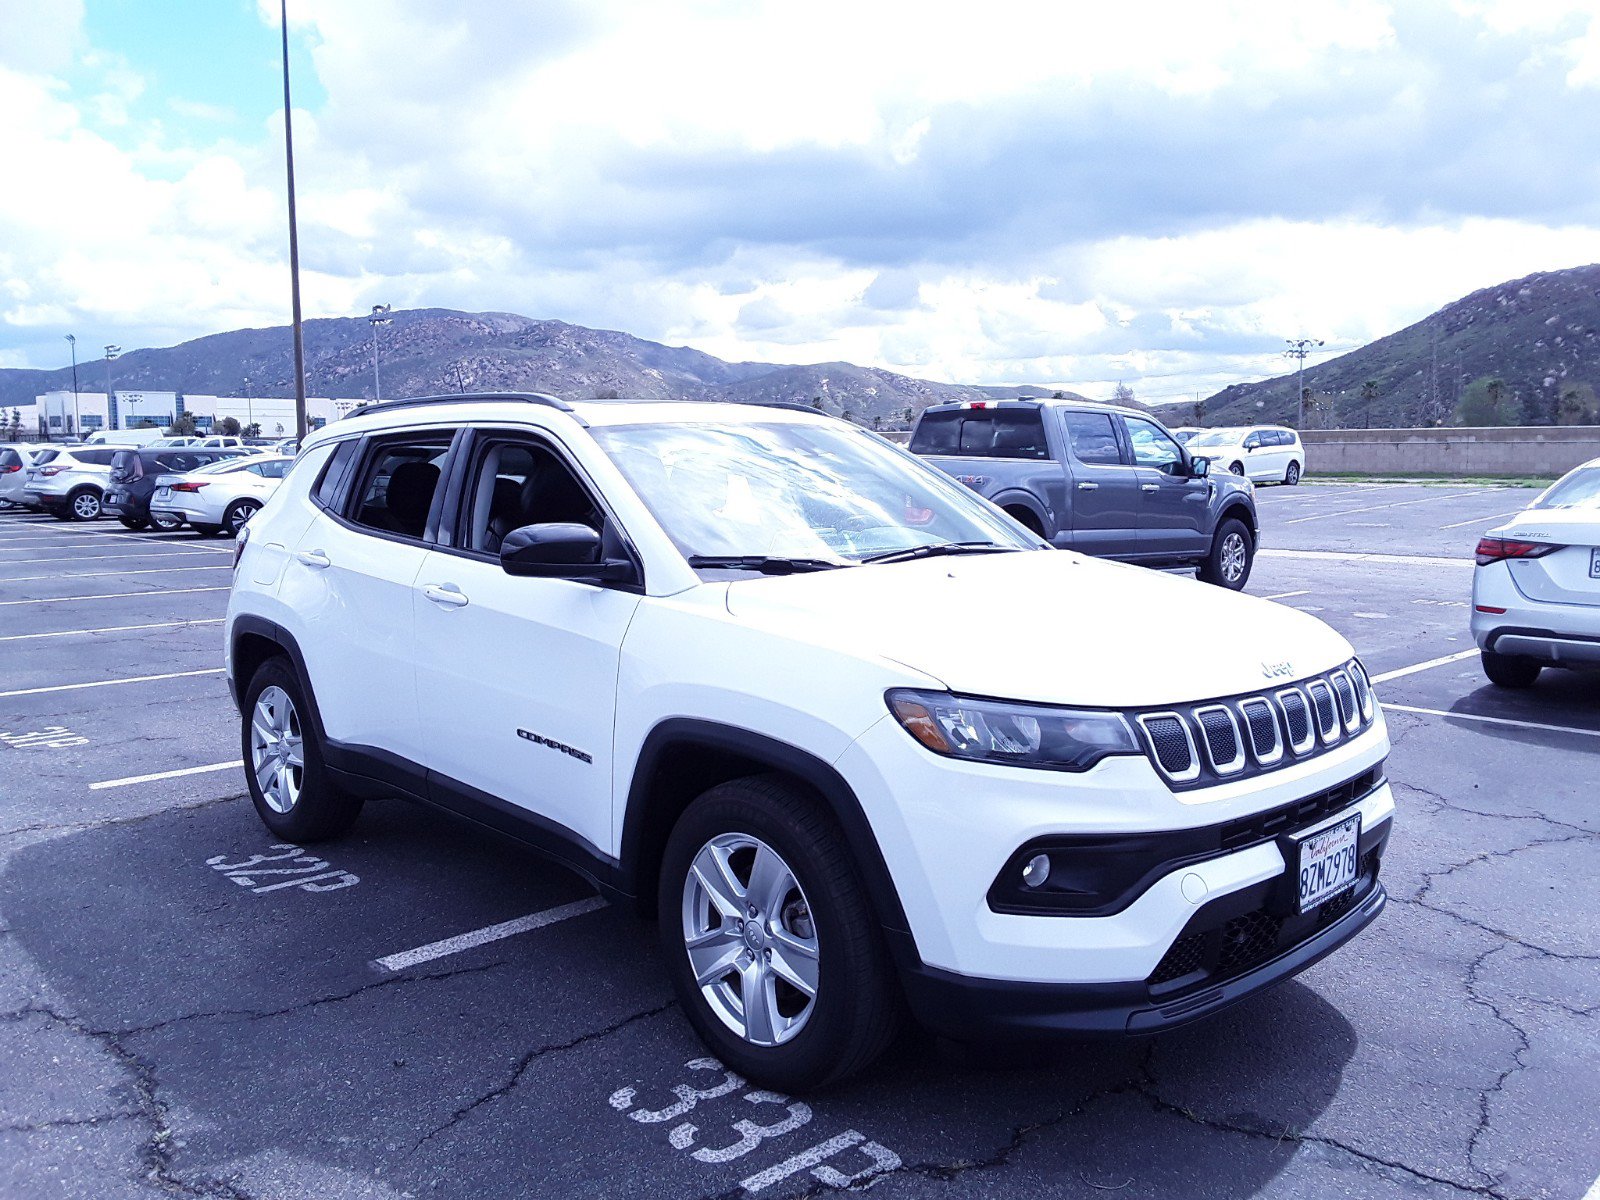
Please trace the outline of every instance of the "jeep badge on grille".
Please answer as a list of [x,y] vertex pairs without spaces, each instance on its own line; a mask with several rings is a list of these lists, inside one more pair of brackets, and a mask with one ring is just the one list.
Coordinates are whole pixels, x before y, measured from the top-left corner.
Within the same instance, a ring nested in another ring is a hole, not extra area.
[[1277,678],[1283,678],[1291,676],[1293,672],[1292,664],[1288,661],[1273,663],[1263,662],[1261,666],[1264,677],[1269,680]]

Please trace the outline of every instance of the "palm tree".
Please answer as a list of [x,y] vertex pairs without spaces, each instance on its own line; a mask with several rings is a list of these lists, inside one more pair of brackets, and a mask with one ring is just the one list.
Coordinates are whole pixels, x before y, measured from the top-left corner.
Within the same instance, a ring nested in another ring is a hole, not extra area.
[[1372,406],[1378,395],[1378,384],[1376,380],[1369,379],[1362,384],[1359,395],[1363,405],[1363,419],[1368,427],[1371,427],[1372,411]]

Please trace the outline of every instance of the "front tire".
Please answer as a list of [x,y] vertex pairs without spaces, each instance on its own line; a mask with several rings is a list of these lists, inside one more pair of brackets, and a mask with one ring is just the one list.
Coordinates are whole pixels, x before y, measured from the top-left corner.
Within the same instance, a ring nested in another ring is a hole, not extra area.
[[746,1077],[787,1093],[829,1084],[865,1068],[893,1039],[901,1012],[893,970],[875,915],[832,815],[812,796],[780,777],[766,776],[735,780],[710,789],[690,804],[672,831],[663,857],[657,917],[668,972],[691,1025],[722,1062]]
[[347,831],[361,812],[362,800],[335,786],[325,765],[322,748],[300,680],[285,658],[271,658],[258,669],[243,696],[241,728],[242,752],[250,795],[259,817],[272,833],[287,842],[308,843],[336,837]]
[[1246,473],[1243,463],[1239,461],[1235,461],[1229,464],[1229,472],[1238,476],[1242,476]]
[[1300,465],[1296,462],[1291,461],[1287,468],[1284,480],[1285,485],[1289,486],[1293,486],[1297,485],[1300,479],[1301,471]]
[[68,496],[67,507],[69,518],[76,521],[89,521],[98,520],[102,511],[100,494],[89,488],[83,488]]
[[1482,667],[1487,678],[1496,686],[1512,689],[1521,689],[1533,686],[1542,671],[1542,664],[1535,660],[1523,657],[1506,655],[1484,650],[1481,654]]
[[1247,582],[1253,566],[1254,542],[1247,527],[1238,518],[1229,518],[1220,525],[1214,536],[1211,550],[1198,568],[1198,579],[1236,591],[1242,589]]

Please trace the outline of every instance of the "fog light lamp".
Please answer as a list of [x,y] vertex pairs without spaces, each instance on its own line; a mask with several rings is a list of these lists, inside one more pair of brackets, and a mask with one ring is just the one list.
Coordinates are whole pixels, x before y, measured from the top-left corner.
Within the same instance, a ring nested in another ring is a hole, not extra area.
[[1047,854],[1038,854],[1031,858],[1025,865],[1022,872],[1023,883],[1030,888],[1037,888],[1043,885],[1048,879],[1051,865]]

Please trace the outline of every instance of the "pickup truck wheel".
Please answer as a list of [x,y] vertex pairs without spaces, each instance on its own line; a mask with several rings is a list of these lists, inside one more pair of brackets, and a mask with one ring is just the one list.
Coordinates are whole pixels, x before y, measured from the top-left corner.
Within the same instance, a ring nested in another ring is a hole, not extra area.
[[672,832],[663,857],[658,907],[661,942],[671,978],[691,1025],[722,1062],[744,1076],[785,1092],[805,1091],[841,1079],[866,1067],[892,1041],[901,1011],[892,964],[870,904],[831,814],[805,793],[779,777],[752,777],[718,785],[691,802]]
[[1296,462],[1291,461],[1287,468],[1284,480],[1285,485],[1289,486],[1293,486],[1297,485],[1300,479],[1301,470],[1300,465]]
[[1542,672],[1542,666],[1538,661],[1527,658],[1500,654],[1487,650],[1481,652],[1481,660],[1484,673],[1491,683],[1504,688],[1520,689],[1532,686]]
[[347,831],[361,812],[362,800],[339,789],[330,779],[302,687],[292,667],[282,658],[270,658],[257,671],[245,691],[242,704],[241,737],[248,788],[258,816],[273,834],[288,842],[307,843],[335,837]]
[[1201,564],[1197,573],[1201,580],[1235,590],[1241,590],[1248,580],[1253,565],[1254,543],[1246,526],[1236,518],[1228,518],[1215,531],[1211,550]]

